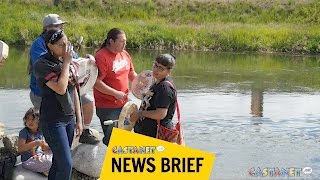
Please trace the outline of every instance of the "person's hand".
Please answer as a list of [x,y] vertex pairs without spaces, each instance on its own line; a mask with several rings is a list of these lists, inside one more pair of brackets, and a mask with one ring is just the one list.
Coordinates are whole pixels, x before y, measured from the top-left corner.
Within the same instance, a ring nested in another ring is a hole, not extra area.
[[140,118],[139,111],[136,111],[131,114],[130,115],[130,121],[133,122],[137,122],[139,119]]
[[45,143],[45,141],[43,140],[36,140],[35,142],[35,146],[43,146]]
[[70,63],[72,60],[73,48],[71,44],[72,43],[68,43],[65,47],[65,51],[63,57],[63,62],[67,63],[71,64]]
[[121,91],[117,91],[117,93],[115,95],[116,101],[124,101],[127,97],[128,95],[125,93]]
[[75,135],[76,137],[81,135],[83,130],[83,126],[81,121],[80,123],[79,120],[76,124],[75,131]]
[[45,141],[41,147],[43,151],[49,150],[51,148],[49,146]]

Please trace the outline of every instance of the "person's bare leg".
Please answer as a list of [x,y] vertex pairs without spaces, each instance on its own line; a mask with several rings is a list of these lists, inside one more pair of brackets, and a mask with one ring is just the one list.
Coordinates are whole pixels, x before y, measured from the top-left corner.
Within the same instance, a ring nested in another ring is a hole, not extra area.
[[90,130],[90,124],[92,120],[94,111],[94,102],[86,95],[85,95],[81,97],[82,103],[82,112],[84,124],[84,128],[83,132],[80,137],[79,142],[82,143],[91,144],[95,145],[95,144],[99,143],[99,139],[94,136]]
[[87,127],[84,129],[89,129],[93,116],[94,110],[94,104],[91,100],[91,102],[89,102],[85,104],[81,107],[83,107],[83,113],[84,127]]

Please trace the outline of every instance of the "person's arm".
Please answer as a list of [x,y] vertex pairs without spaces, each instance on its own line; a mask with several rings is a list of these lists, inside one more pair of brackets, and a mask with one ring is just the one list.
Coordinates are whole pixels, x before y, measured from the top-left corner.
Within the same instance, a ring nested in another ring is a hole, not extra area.
[[136,71],[135,71],[131,57],[128,52],[126,52],[130,62],[130,71],[128,75],[129,81],[132,82],[137,75]]
[[69,77],[69,73],[70,63],[72,59],[72,50],[70,49],[66,46],[65,52],[63,57],[63,61],[61,73],[57,81],[48,81],[46,84],[47,86],[58,94],[63,95],[66,93],[68,84]]
[[45,151],[50,150],[50,149],[49,145],[45,142],[44,141],[43,145],[41,145],[42,150]]
[[137,76],[137,73],[135,71],[131,71],[128,76],[128,77],[131,83]]
[[107,85],[101,80],[98,77],[95,83],[94,88],[95,88],[102,93],[105,94],[113,96],[117,99],[120,100],[124,99],[127,95],[127,94],[121,91],[119,91]]
[[140,111],[138,113],[139,117],[143,116],[154,120],[161,120],[165,118],[167,116],[168,110],[172,101],[172,98],[174,93],[170,87],[166,84],[162,84],[157,88],[157,92],[154,98],[156,98],[154,106],[156,107],[156,110]]
[[168,110],[169,109],[163,108],[156,108],[156,110],[144,111],[140,111],[139,114],[140,112],[139,116],[141,116],[156,120],[161,120],[165,118],[167,114]]
[[47,49],[45,45],[44,40],[43,40],[40,38],[36,40],[32,45],[30,51],[30,56],[32,64],[32,65],[38,60],[41,55],[46,53],[47,51]]
[[65,94],[67,89],[69,77],[69,68],[70,64],[66,61],[64,61],[63,64],[62,68],[61,73],[57,81],[48,81],[46,84],[46,85],[58,94],[63,95]]
[[74,102],[75,108],[76,118],[76,122],[75,135],[77,136],[81,135],[81,134],[83,130],[83,126],[81,113],[81,109],[80,104],[78,92],[76,87],[75,89],[74,94]]
[[[43,38],[39,37],[32,43],[30,50],[30,60],[28,66],[28,72],[30,76],[31,74],[31,79],[34,78],[34,74],[33,69],[34,64],[37,62],[41,55],[46,53],[47,51],[47,49],[44,42]],[[29,82],[32,83],[32,80]]]
[[41,133],[41,139],[43,142],[41,146],[42,151],[46,151],[51,149],[50,148],[48,144],[45,140],[44,136],[43,136],[42,132],[38,131]]
[[18,151],[19,153],[31,150],[31,149],[36,146],[40,146],[45,142],[43,141],[34,141],[27,143],[26,144],[26,139],[20,138],[18,140]]
[[105,59],[99,55],[97,56],[96,54],[95,61],[96,59],[96,64],[98,68],[99,72],[99,75],[94,85],[94,88],[104,94],[108,95],[113,96],[118,100],[124,100],[127,96],[127,94],[121,91],[119,91],[109,86],[103,82],[103,80],[107,75],[108,68],[107,68],[105,63]]

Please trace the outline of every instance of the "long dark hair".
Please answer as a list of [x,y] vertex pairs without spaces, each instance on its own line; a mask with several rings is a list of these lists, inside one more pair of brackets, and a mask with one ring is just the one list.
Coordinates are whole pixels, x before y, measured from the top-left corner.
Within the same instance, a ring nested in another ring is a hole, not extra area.
[[106,38],[102,44],[101,43],[100,49],[105,47],[110,44],[110,39],[114,40],[114,41],[118,38],[118,34],[124,34],[126,33],[122,30],[118,28],[115,28],[111,29],[108,33]]

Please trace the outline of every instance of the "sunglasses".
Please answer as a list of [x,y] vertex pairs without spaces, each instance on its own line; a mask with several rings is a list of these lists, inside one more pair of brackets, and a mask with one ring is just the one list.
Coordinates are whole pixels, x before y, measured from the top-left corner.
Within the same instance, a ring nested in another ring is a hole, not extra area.
[[61,30],[62,31],[57,31],[53,34],[52,35],[49,41],[49,43],[53,44],[59,40],[60,38],[64,36],[64,32]]
[[154,62],[153,64],[153,68],[155,68],[159,70],[159,71],[163,71],[167,69],[171,69],[170,68],[164,67],[159,64],[160,63]]

